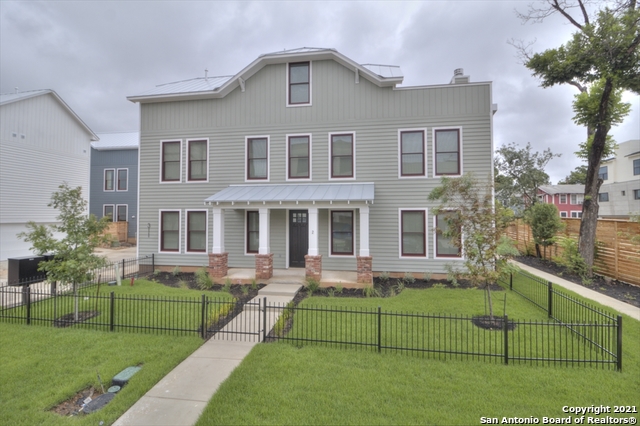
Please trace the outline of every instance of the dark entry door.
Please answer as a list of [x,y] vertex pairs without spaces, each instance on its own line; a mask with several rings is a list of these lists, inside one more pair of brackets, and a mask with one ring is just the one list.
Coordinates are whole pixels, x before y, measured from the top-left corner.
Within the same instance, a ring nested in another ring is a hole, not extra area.
[[304,257],[307,253],[308,249],[308,210],[291,210],[289,213],[289,233],[290,237],[289,246],[289,267],[305,267],[305,261]]

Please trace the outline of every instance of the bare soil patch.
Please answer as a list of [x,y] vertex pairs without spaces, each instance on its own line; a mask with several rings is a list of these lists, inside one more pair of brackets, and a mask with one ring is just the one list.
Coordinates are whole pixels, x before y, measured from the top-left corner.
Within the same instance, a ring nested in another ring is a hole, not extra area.
[[86,398],[91,398],[92,400],[103,394],[102,389],[97,389],[92,386],[82,390],[67,400],[66,400],[49,410],[61,416],[75,416],[81,413],[82,407]]

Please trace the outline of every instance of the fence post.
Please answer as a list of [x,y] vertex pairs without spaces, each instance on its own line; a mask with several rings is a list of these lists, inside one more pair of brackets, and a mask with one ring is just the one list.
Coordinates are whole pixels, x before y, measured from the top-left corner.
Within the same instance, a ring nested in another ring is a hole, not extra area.
[[510,273],[510,281],[509,286],[510,284],[510,290],[513,290],[513,273]]
[[509,355],[508,336],[508,316],[504,315],[503,323],[504,335],[504,362],[507,366],[508,364]]
[[124,281],[125,275],[125,259],[122,259],[122,278]]
[[377,317],[378,315],[378,352],[381,352],[381,308],[382,307],[378,306]]
[[[266,341],[267,333],[267,298],[266,295],[263,299],[263,325],[262,323],[263,329],[262,327],[263,332],[263,336],[262,341],[264,342]],[[283,313],[284,315],[284,310]]]
[[31,295],[30,286],[28,285],[23,287],[23,295],[26,299],[26,324],[30,326],[31,320]]
[[110,293],[110,331],[114,331],[114,324],[115,312],[114,314],[115,308],[115,296],[113,291],[111,292]]
[[622,316],[618,314],[617,319],[617,370],[621,372],[622,370]]
[[207,330],[206,329],[206,298],[205,294],[202,294],[201,299],[202,300],[201,307],[201,338],[206,339]]
[[156,271],[155,270],[155,259],[154,254],[153,252],[151,256],[152,260],[152,272]]
[[552,316],[553,296],[553,286],[551,282],[549,280],[548,285],[548,315],[550,319]]

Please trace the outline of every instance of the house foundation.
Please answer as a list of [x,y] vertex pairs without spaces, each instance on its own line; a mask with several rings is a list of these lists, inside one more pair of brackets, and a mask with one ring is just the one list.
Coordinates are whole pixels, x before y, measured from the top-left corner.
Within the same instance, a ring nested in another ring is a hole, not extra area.
[[258,280],[267,280],[273,277],[273,253],[269,253],[267,254],[255,254],[255,261],[256,267],[255,278]]
[[357,283],[363,283],[373,285],[372,256],[357,256]]
[[312,279],[316,280],[320,282],[322,275],[322,255],[305,255],[305,279]]

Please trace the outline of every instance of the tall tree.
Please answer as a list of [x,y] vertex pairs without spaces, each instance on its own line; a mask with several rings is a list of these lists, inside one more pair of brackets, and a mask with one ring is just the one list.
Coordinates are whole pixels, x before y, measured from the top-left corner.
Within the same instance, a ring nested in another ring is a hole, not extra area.
[[621,0],[597,3],[603,7],[590,16],[588,9],[588,0],[546,0],[544,7],[537,7],[538,3],[530,5],[527,13],[518,13],[519,17],[525,21],[539,22],[552,15],[559,13],[577,29],[569,41],[559,47],[531,55],[526,45],[514,43],[525,60],[525,65],[533,71],[533,75],[541,79],[541,86],[546,88],[561,84],[569,84],[578,88],[580,93],[574,102],[575,122],[587,126],[587,142],[588,156],[582,217],[580,229],[579,251],[588,266],[590,275],[593,264],[598,208],[597,197],[602,180],[597,175],[606,148],[607,138],[611,126],[621,122],[628,110],[617,98],[624,89],[640,94],[640,12],[636,6],[636,0]]
[[[91,271],[106,265],[106,259],[93,253],[96,247],[109,240],[103,233],[108,225],[106,218],[99,220],[93,215],[87,215],[87,203],[82,196],[81,187],[72,188],[65,183],[59,186],[59,190],[53,193],[49,206],[59,210],[58,220],[60,224],[45,226],[31,222],[27,223],[28,232],[19,233],[18,237],[32,244],[31,249],[40,255],[50,253],[54,255],[53,260],[40,262],[39,269],[45,273],[50,281],[59,281],[67,283],[73,283],[74,292],[77,293],[77,284],[91,279]],[[78,320],[77,298],[76,294],[75,320]],[[53,233],[61,234],[61,238],[57,239]]]
[[496,192],[500,201],[517,211],[521,211],[536,202],[538,187],[550,183],[549,176],[544,170],[547,164],[552,158],[561,156],[558,154],[554,154],[548,149],[542,152],[532,152],[530,142],[524,148],[520,148],[514,143],[510,143],[496,150],[495,164],[499,173],[495,175]]
[[586,181],[587,167],[586,165],[580,165],[570,172],[570,174],[562,180],[559,181],[558,184],[580,184],[584,185]]

